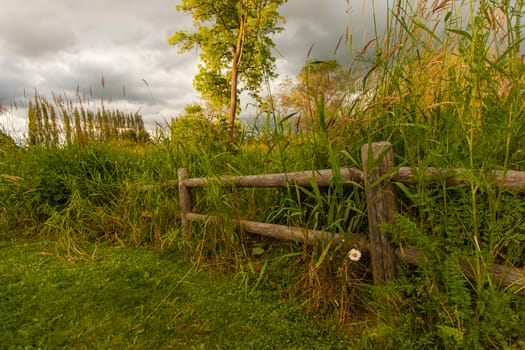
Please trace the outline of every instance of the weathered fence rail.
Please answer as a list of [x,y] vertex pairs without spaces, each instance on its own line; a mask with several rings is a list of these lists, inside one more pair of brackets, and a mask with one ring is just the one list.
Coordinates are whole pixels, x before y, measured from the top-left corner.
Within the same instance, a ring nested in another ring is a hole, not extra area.
[[[491,184],[501,189],[510,190],[525,194],[525,172],[508,170],[509,171],[486,171],[484,172],[460,168],[454,169],[444,169],[429,167],[424,170],[422,175],[428,180],[444,180],[447,186],[450,187],[461,185],[465,185],[472,182],[468,179],[473,175],[479,176],[484,175]],[[418,181],[414,173],[421,171],[416,168],[404,167],[400,167],[392,177],[392,181],[407,184],[414,184]]]
[[[312,185],[311,179],[315,177],[316,183],[320,187],[332,185],[333,172],[330,168],[322,170],[242,176],[223,176],[216,178],[188,178],[185,183],[186,187],[202,187],[212,182],[237,187],[281,187],[289,185],[295,185],[307,187]],[[450,187],[470,184],[468,170],[459,168],[455,169],[443,169],[431,167],[421,170],[416,167],[398,167],[389,179],[393,182],[399,182],[408,185],[417,184],[418,178],[413,174],[423,172],[422,176],[427,180],[443,180]],[[519,193],[525,194],[525,171],[497,171],[485,172],[484,174],[494,186]],[[360,169],[352,167],[343,167],[339,170],[343,185],[350,186],[364,182],[363,173]],[[145,185],[144,189],[163,188],[161,189],[178,188],[179,180],[170,180],[158,185]],[[478,175],[482,173],[478,171],[470,171],[471,174]]]
[[[392,147],[388,142],[379,142],[362,146],[363,170],[351,167],[339,168],[339,174],[334,174],[331,169],[287,173],[241,176],[225,176],[217,178],[189,178],[187,169],[178,169],[178,181],[169,181],[161,187],[178,187],[181,213],[181,225],[183,234],[189,236],[191,228],[191,221],[209,222],[219,220],[218,217],[192,213],[193,207],[191,193],[192,188],[203,187],[211,183],[217,183],[224,186],[245,187],[280,187],[292,185],[303,186],[312,186],[313,182],[318,186],[331,186],[336,175],[343,185],[364,185],[367,204],[369,231],[368,238],[362,235],[353,235],[349,238],[330,232],[258,222],[232,219],[232,223],[246,232],[282,239],[308,243],[319,239],[332,241],[336,244],[346,244],[370,251],[374,283],[380,284],[396,278],[398,274],[399,258],[411,264],[417,264],[422,255],[416,246],[397,247],[393,244],[389,233],[382,230],[383,223],[393,223],[397,212],[397,203],[393,182],[398,182],[409,185],[417,183],[419,177],[444,181],[447,186],[469,185],[472,174],[482,175],[493,185],[499,188],[525,193],[525,172],[515,171],[501,171],[483,172],[461,169],[449,169],[427,168],[421,175],[420,170],[407,167],[395,168]],[[525,269],[494,264],[490,270],[494,282],[504,287],[512,287],[525,295]],[[462,258],[458,263],[467,277],[475,277],[475,262]]]
[[[289,185],[306,186],[311,186],[313,178],[318,186],[330,186],[333,182],[333,171],[330,169],[321,170],[298,172],[281,173],[260,175],[236,176],[224,176],[217,179],[203,178],[197,178],[187,179],[184,184],[188,187],[200,187],[212,182],[218,181],[221,185],[240,187],[281,187]],[[363,175],[362,171],[356,168],[348,167],[340,168],[340,177],[343,183],[350,184],[358,182],[362,182]]]

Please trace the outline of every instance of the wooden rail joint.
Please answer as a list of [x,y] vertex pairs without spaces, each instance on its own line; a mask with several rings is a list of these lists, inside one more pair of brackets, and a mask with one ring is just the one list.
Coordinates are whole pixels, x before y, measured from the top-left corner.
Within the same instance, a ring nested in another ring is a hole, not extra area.
[[398,277],[398,264],[395,252],[395,248],[391,243],[391,235],[380,227],[385,223],[394,223],[395,215],[397,212],[397,202],[393,186],[391,182],[386,175],[390,173],[394,166],[394,158],[391,144],[387,142],[377,142],[363,145],[361,151],[363,167],[363,174],[368,216],[371,259],[374,283],[377,284],[383,284]]

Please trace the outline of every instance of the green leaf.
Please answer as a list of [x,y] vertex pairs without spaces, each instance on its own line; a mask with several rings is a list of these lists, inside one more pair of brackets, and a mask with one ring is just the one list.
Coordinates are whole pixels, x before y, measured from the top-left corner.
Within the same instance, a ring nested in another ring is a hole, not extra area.
[[257,256],[263,255],[265,252],[264,248],[260,247],[254,247],[252,250],[252,255]]

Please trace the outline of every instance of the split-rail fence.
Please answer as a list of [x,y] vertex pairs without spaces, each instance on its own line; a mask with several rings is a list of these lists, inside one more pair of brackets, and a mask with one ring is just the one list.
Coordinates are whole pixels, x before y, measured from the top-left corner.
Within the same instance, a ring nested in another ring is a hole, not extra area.
[[[397,278],[400,260],[416,265],[423,256],[416,246],[399,247],[392,243],[390,234],[383,229],[383,223],[393,223],[398,210],[393,181],[408,185],[418,183],[413,171],[410,167],[395,168],[392,147],[389,142],[376,142],[362,146],[362,170],[354,167],[342,167],[338,177],[346,186],[358,183],[364,186],[367,204],[369,233],[367,237],[363,235],[353,235],[349,237],[324,231],[244,220],[232,220],[233,224],[247,232],[282,239],[309,243],[316,240],[330,240],[337,244],[343,244],[370,251],[373,280],[375,284],[381,284],[393,279]],[[309,187],[314,180],[319,187],[332,185],[333,171],[328,169],[297,172],[242,176],[223,176],[218,179],[219,185],[241,187],[282,187],[293,185]],[[189,178],[187,169],[181,168],[178,172],[178,180],[165,183],[164,187],[178,187],[181,213],[181,225],[183,234],[189,236],[191,228],[190,221],[213,221],[219,218],[193,212],[191,188],[202,187],[211,182],[217,183],[217,178]],[[491,273],[493,281],[500,286],[525,294],[525,269],[497,264],[493,264]],[[504,189],[525,193],[525,172],[510,171],[495,171],[486,174],[494,186]],[[449,169],[427,168],[424,174],[425,178],[445,178],[447,187],[469,184],[469,179],[465,176],[465,169]],[[474,262],[467,259],[460,259],[459,263],[466,276],[475,277]]]

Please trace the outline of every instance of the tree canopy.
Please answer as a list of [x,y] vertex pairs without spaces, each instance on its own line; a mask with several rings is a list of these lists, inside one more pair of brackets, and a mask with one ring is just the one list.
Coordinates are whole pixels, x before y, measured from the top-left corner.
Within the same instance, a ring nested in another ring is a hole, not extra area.
[[194,86],[203,97],[211,102],[216,108],[224,110],[228,105],[228,130],[232,134],[235,119],[238,109],[237,103],[239,95],[242,91],[247,91],[253,97],[259,97],[264,80],[276,77],[275,59],[271,51],[275,44],[270,36],[283,30],[282,25],[284,18],[278,14],[278,7],[288,0],[182,0],[181,4],[175,8],[180,11],[192,14],[194,31],[180,30],[174,33],[168,40],[169,44],[178,46],[181,53],[196,48],[200,48],[200,59],[199,70],[194,79]]
[[338,113],[345,112],[350,109],[353,102],[351,94],[354,90],[354,82],[349,72],[345,69],[335,60],[311,60],[306,63],[295,78],[286,78],[280,86],[279,91],[275,96],[276,108],[284,115],[295,114],[298,121],[297,125],[307,129],[318,127],[317,121],[321,112],[331,118],[335,117]]

